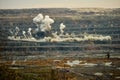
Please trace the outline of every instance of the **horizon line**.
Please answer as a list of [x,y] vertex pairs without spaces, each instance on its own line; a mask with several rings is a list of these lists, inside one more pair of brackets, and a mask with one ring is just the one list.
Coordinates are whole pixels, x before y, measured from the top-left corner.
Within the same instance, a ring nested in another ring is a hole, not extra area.
[[33,7],[26,8],[28,7],[24,8],[26,7],[22,8],[0,8],[0,10],[10,10],[14,9],[12,10],[17,9],[46,9],[44,8],[48,9],[46,8],[50,9],[51,8],[51,9],[56,8],[69,8],[67,9],[73,8],[77,8],[75,9],[79,8],[77,9],[82,8],[96,8],[101,9],[99,8],[104,9],[116,9],[120,8],[120,7],[34,7],[32,8]]

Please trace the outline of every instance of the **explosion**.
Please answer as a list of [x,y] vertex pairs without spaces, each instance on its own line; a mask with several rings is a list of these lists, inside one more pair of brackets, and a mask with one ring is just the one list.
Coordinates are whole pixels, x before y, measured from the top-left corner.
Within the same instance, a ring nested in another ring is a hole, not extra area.
[[[12,35],[13,36],[8,36],[8,39],[13,40],[18,40],[29,41],[44,42],[76,42],[83,41],[92,40],[96,41],[97,40],[101,41],[106,40],[111,40],[111,36],[106,36],[94,34],[77,34],[71,33],[69,34],[64,31],[64,30],[66,27],[67,26],[63,24],[65,23],[60,23],[60,28],[59,26],[60,34],[57,33],[57,30],[54,34],[52,31],[52,26],[50,25],[54,23],[54,20],[47,15],[46,14],[44,18],[43,14],[39,13],[41,14],[39,14],[35,17],[33,19],[33,24],[34,22],[37,28],[35,29],[35,33],[32,33],[32,28],[28,28],[28,31],[22,31],[22,36],[23,34],[22,39],[19,35],[18,37],[19,30],[20,31],[19,27],[16,27],[14,32],[13,32],[10,30],[9,30]],[[80,35],[82,36],[79,36]]]

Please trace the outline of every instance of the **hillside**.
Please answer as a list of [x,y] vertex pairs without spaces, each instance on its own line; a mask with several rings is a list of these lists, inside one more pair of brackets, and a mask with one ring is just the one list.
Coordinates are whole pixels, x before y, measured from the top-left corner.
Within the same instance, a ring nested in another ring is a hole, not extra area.
[[[120,22],[119,24],[120,18],[120,9],[115,9],[93,8],[84,8],[78,9],[58,8],[42,8],[40,9],[12,9],[0,10],[0,18],[1,38],[0,36],[1,41],[0,44],[1,42],[0,48],[1,46],[1,53],[5,53],[0,55],[8,54],[9,55],[13,53],[14,56],[24,56],[36,54],[35,55],[46,53],[53,53],[51,54],[46,54],[44,55],[50,56],[54,55],[54,56],[58,55],[63,56],[63,54],[67,56],[69,52],[70,56],[74,56],[83,54],[83,56],[91,54],[101,53],[102,54],[106,54],[107,51],[116,55],[120,52]],[[48,15],[55,20],[54,24],[52,24],[52,30],[53,32],[58,31],[59,33],[59,24],[63,22],[66,26],[65,31],[66,33],[85,34],[83,33],[92,34],[96,34],[103,35],[107,36],[107,35],[112,37],[112,40],[110,41],[91,41],[75,43],[51,43],[47,43],[31,42],[11,41],[6,38],[11,35],[10,31],[8,30],[14,30],[17,25],[20,29],[22,32],[22,30],[27,31],[28,27],[29,28],[35,29],[36,27],[32,20],[37,14],[41,13],[45,15]]]

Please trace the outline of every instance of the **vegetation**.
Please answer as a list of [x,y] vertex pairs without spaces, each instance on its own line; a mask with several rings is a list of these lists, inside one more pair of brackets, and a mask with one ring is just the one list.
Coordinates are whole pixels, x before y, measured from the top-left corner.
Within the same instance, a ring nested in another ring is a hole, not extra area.
[[0,64],[0,80],[21,80],[21,79],[19,75],[19,73],[18,73],[14,70],[9,69],[9,66],[3,65],[5,64]]
[[75,78],[75,74],[74,77],[72,74],[63,72],[64,71],[61,71],[49,68],[48,69],[46,68],[40,69],[36,68],[32,68],[18,69],[10,69],[10,66],[2,65],[0,65],[0,80],[73,80],[71,79]]

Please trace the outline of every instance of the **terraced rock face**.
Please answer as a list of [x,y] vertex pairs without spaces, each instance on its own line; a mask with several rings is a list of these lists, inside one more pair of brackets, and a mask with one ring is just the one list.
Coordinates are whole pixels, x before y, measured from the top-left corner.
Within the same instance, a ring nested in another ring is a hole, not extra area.
[[[104,8],[104,14],[101,9],[98,9],[97,13],[93,8],[92,11],[94,13],[87,12],[82,9],[77,10],[75,9],[30,9],[31,10],[26,10],[26,12],[23,12],[23,10],[4,10],[0,10],[0,26],[1,30],[0,42],[0,50],[1,50],[0,54],[8,59],[8,57],[5,55],[10,55],[9,59],[11,55],[13,59],[24,59],[23,57],[30,55],[32,55],[38,57],[35,55],[44,55],[49,57],[58,56],[67,56],[86,57],[106,57],[104,56],[108,53],[110,53],[111,57],[119,57],[120,47],[120,25],[119,21],[120,15],[119,9],[109,9],[111,10],[106,9],[106,11]],[[80,36],[82,36],[78,34],[93,34],[107,36],[111,36],[111,40],[106,40],[100,41],[102,40],[95,40],[95,41],[91,39],[83,41],[63,42],[55,42],[57,41],[49,42],[50,41],[46,42],[33,41],[29,41],[21,40],[23,41],[15,40],[8,40],[8,38],[7,37],[12,35],[13,34],[9,31],[12,30],[14,30],[16,26],[18,26],[20,30],[18,34],[19,36],[24,37],[22,33],[22,31],[26,31],[30,28],[32,28],[33,32],[31,33],[34,33],[34,31],[37,27],[32,21],[33,17],[39,13],[43,13],[49,15],[55,20],[54,24],[51,24],[52,28],[51,32],[55,33],[55,31],[58,31],[58,34],[60,34],[59,25],[60,23],[64,23],[66,25],[66,29],[65,27],[64,32],[70,34],[70,35],[75,34]],[[19,13],[14,14],[15,12],[16,11]],[[19,56],[19,58],[16,58],[16,56]],[[6,15],[6,17],[4,14],[3,16],[4,12]],[[92,9],[88,10],[91,11],[91,10]],[[6,13],[7,11],[9,12],[7,13]],[[116,12],[116,13],[113,12],[117,11]],[[35,12],[36,10],[36,14]]]

